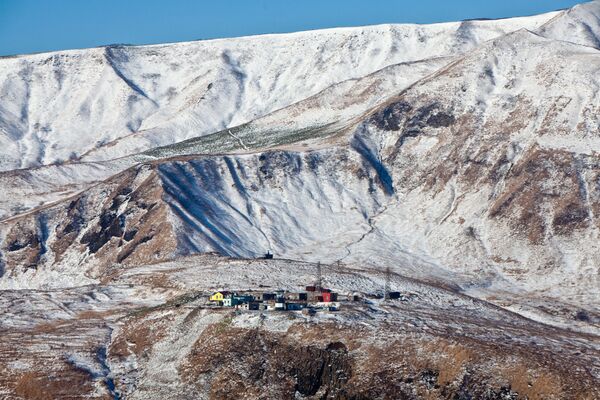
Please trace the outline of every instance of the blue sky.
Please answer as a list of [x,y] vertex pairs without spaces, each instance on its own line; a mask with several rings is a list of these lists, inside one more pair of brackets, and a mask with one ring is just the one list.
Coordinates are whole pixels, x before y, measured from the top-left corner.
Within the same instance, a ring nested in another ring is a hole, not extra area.
[[365,25],[383,23],[425,23],[450,21],[474,18],[495,18],[534,14],[569,7],[583,1],[569,0],[296,0],[215,0],[209,1],[189,0],[0,0],[0,55],[20,54],[65,49],[90,47],[117,43],[138,44],[159,43],[280,32],[287,32],[332,27]]

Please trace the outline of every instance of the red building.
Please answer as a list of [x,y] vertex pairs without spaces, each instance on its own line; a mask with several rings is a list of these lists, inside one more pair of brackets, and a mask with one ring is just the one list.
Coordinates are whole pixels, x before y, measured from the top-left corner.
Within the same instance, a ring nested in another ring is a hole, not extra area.
[[330,292],[322,292],[322,296],[319,297],[323,297],[322,298],[323,303],[324,302],[331,302],[332,300],[332,293]]

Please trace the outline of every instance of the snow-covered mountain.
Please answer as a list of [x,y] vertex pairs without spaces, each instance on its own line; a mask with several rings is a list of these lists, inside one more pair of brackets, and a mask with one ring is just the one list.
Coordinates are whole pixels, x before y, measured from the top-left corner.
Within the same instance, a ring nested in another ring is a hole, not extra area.
[[245,123],[301,100],[344,80],[359,78],[391,65],[459,54],[472,49],[482,42],[521,28],[536,29],[558,14],[552,13],[537,17],[490,21],[477,21],[431,25],[387,25],[359,28],[351,28],[150,46],[118,46],[1,58],[0,63],[0,143],[3,149],[0,168],[6,170],[49,164],[59,161],[108,159],[206,134]]
[[[396,398],[566,399],[599,398],[600,374],[600,0],[533,17],[426,25],[388,25],[151,46],[119,46],[0,58],[0,371],[0,398]],[[314,279],[320,261],[325,285],[342,294],[357,294],[362,300],[346,302],[340,311],[306,316],[299,312],[265,313],[217,308],[206,301],[212,290],[301,290]],[[380,296],[386,284],[403,294],[403,301],[383,301]],[[270,249],[275,260],[256,260]]]
[[[151,46],[113,46],[0,59],[0,186],[4,189],[0,199],[0,288],[50,288],[92,283],[116,265],[124,268],[182,256],[215,251],[233,257],[254,257],[270,249],[282,258],[390,267],[408,276],[446,285],[533,316],[544,301],[564,305],[565,315],[577,309],[598,310],[600,281],[600,96],[599,1],[534,17],[425,25],[388,25]],[[564,316],[544,315],[556,321]]]

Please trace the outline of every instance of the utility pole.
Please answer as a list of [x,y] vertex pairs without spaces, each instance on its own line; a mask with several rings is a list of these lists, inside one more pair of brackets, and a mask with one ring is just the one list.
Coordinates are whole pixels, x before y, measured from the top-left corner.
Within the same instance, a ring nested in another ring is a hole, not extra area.
[[389,294],[391,290],[390,286],[391,277],[391,273],[389,265],[387,268],[386,266],[385,281],[384,296],[384,300],[389,300],[390,298],[390,294]]
[[319,261],[317,264],[317,281],[315,286],[316,286],[317,291],[321,291],[320,290],[322,287],[322,269],[321,264]]

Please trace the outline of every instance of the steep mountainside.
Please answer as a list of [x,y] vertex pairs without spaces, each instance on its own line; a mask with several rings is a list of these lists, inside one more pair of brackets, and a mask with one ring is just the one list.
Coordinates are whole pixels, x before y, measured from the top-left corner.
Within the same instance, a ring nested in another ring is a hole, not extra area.
[[361,78],[345,81],[330,87],[314,96],[250,122],[230,129],[149,150],[142,153],[102,162],[70,163],[4,172],[0,172],[0,185],[7,189],[7,196],[0,195],[0,218],[25,212],[31,209],[77,193],[88,187],[140,162],[187,154],[237,152],[250,152],[303,141],[303,147],[327,145],[343,132],[352,128],[361,115],[371,108],[448,63],[450,59],[442,58],[409,63],[393,65]]
[[[147,167],[134,167],[73,197],[4,222],[2,264],[7,272],[1,281],[12,287],[17,281],[38,282],[29,276],[36,270],[21,272],[30,265],[44,269],[78,271],[77,276],[92,268],[209,251],[235,256],[257,256],[270,248],[281,256],[318,261],[368,262],[379,266],[394,265],[410,275],[429,280],[451,282],[471,291],[514,291],[554,297],[580,307],[598,306],[594,290],[600,284],[597,265],[600,200],[598,78],[600,55],[597,49],[551,39],[523,29],[490,41],[460,57],[391,66],[359,80],[337,84],[315,96],[240,127],[118,160],[122,168],[146,159]],[[138,217],[138,191],[154,196],[143,203],[161,205],[160,219]],[[141,238],[128,244],[130,232],[148,229],[161,235]],[[555,16],[543,29],[571,18],[578,9]],[[193,153],[218,153],[224,151],[248,154],[197,156]],[[143,182],[142,190],[129,184],[128,180]],[[78,227],[65,236],[63,226]],[[42,281],[57,285],[60,281],[43,277]],[[144,249],[161,248],[160,256]],[[74,168],[77,164],[40,169]],[[588,5],[591,17],[596,9]],[[169,229],[157,229],[159,222]]]
[[564,10],[544,24],[537,31],[545,37],[571,42],[596,48],[600,48],[600,12],[597,7],[593,2],[575,6],[570,9]]
[[493,21],[479,21],[422,26],[414,25],[388,25],[220,40],[136,47],[118,45],[86,50],[77,50],[0,59],[0,119],[1,171],[83,158],[89,160],[112,158],[239,125],[315,94],[333,84],[352,78],[358,78],[390,65],[443,56],[451,56],[471,49],[481,42],[520,28],[536,29],[556,14],[550,13],[538,17]]
[[[56,397],[86,394],[89,398],[261,398],[307,398],[348,399],[385,398],[402,392],[403,398],[572,399],[598,397],[600,310],[600,0],[534,17],[428,25],[388,25],[151,46],[115,46],[0,59],[0,305],[7,318],[0,321],[6,339],[0,343],[0,398],[44,398],[35,382],[41,382]],[[206,305],[205,296],[214,289],[300,288],[312,281],[316,262],[322,262],[332,288],[344,293],[359,292],[365,299],[341,311],[312,317],[294,313],[280,315],[227,311]],[[393,285],[406,295],[405,302],[380,301],[386,267],[395,275]],[[269,249],[276,260],[256,261]],[[306,361],[306,371],[293,366],[294,360]]]

